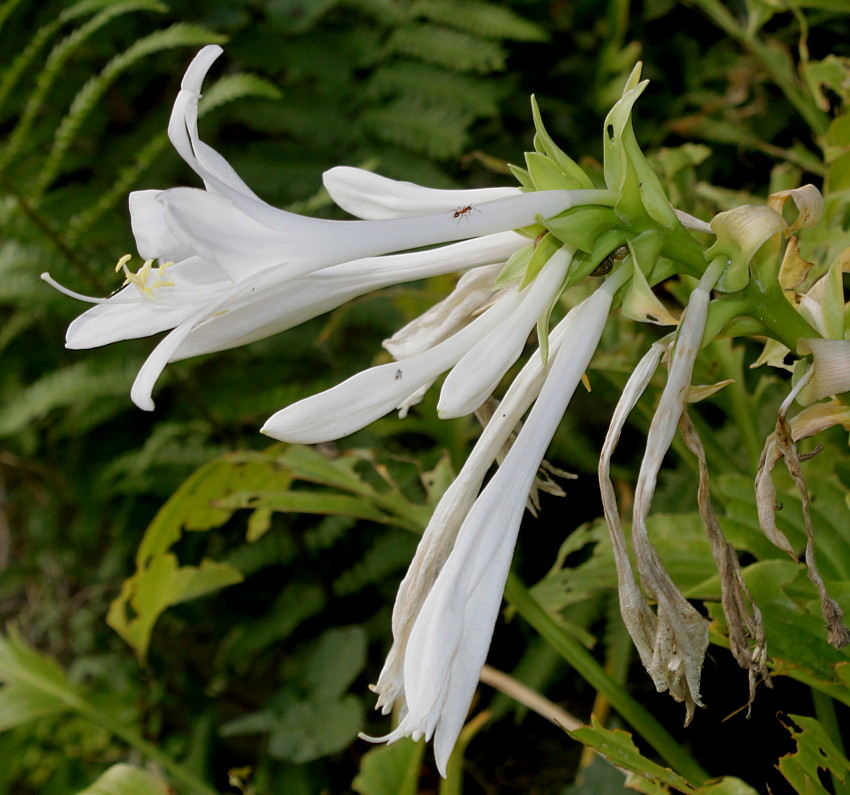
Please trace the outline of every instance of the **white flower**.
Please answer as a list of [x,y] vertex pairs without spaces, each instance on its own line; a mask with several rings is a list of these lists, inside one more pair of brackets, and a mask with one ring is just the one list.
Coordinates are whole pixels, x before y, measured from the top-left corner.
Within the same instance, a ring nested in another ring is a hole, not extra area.
[[[521,387],[505,398],[504,421],[486,427],[480,443],[488,454],[469,457],[475,463],[455,481],[464,485],[446,493],[420,545],[420,550],[402,589],[393,622],[396,643],[377,687],[380,707],[387,713],[394,701],[402,703],[401,720],[395,731],[373,741],[393,742],[403,737],[434,739],[435,759],[442,774],[466,717],[489,646],[526,501],[542,459],[563,414],[594,353],[606,321],[613,296],[623,281],[615,276],[570,314],[552,336],[552,361],[546,369],[538,359],[527,366]],[[547,369],[541,391],[520,433],[500,467],[460,524],[455,512],[465,512],[488,467],[533,395]],[[440,520],[461,525],[456,536],[440,524]],[[432,535],[440,537],[440,545],[435,544]],[[443,554],[453,540],[449,555]],[[452,510],[440,510],[445,503]]]
[[[130,194],[130,212],[139,254],[146,262],[136,275],[127,271],[129,284],[109,299],[86,299],[44,278],[68,294],[98,304],[71,324],[66,341],[68,348],[86,348],[174,329],[158,345],[141,369],[131,391],[132,400],[143,409],[153,410],[152,388],[167,363],[190,356],[234,347],[284,330],[367,291],[393,283],[505,260],[522,242],[511,230],[532,224],[537,216],[550,217],[578,203],[607,201],[606,191],[549,191],[522,194],[511,188],[468,192],[433,190],[385,179],[357,169],[334,169],[325,176],[329,188],[342,204],[372,220],[332,221],[303,217],[274,208],[255,195],[222,156],[198,138],[197,111],[203,79],[222,49],[214,45],[203,48],[186,71],[167,129],[175,149],[204,182],[205,190],[186,188],[141,191]],[[379,256],[460,240],[469,242],[428,251],[384,257]],[[374,186],[392,197],[396,211],[379,210]]]

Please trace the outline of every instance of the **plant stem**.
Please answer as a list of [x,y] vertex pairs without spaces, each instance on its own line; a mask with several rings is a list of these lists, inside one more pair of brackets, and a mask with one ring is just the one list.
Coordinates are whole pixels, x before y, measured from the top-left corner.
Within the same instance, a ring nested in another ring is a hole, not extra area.
[[607,698],[623,719],[679,773],[693,783],[698,784],[708,779],[708,775],[691,755],[687,753],[655,718],[612,679],[590,653],[577,641],[562,630],[531,595],[515,575],[511,574],[506,584],[505,598],[542,637],[590,684]]
[[744,383],[742,363],[739,349],[734,349],[731,340],[719,340],[713,349],[720,362],[723,375],[728,379],[735,379],[726,389],[730,402],[731,413],[735,425],[742,437],[747,449],[750,462],[750,474],[754,475],[757,469],[763,445],[758,432],[757,414],[753,409],[754,405]]

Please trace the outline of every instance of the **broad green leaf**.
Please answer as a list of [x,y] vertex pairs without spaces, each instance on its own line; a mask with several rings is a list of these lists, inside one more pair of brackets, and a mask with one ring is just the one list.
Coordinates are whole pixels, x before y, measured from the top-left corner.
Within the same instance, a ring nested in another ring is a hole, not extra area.
[[332,494],[322,491],[289,491],[285,492],[245,492],[232,495],[217,502],[221,507],[230,509],[249,508],[274,511],[274,512],[348,516],[398,526],[400,521],[397,517],[388,515],[375,506],[373,501],[367,499],[338,494]]
[[131,765],[118,763],[112,766],[105,772],[91,785],[85,789],[78,792],[77,795],[155,795],[159,793],[167,795],[173,791],[163,779],[149,771]]
[[789,716],[801,729],[797,732],[793,726],[785,724],[797,745],[797,750],[780,758],[778,768],[799,795],[828,795],[828,791],[820,782],[818,770],[828,771],[843,782],[849,782],[850,762],[829,737],[819,722],[814,718],[793,714]]
[[134,649],[140,660],[146,657],[154,624],[161,614],[170,606],[201,596],[242,581],[243,575],[228,564],[203,560],[199,566],[179,566],[176,558],[171,552],[150,557],[135,574],[124,582],[120,593],[110,606],[106,622]]
[[586,726],[576,730],[567,732],[572,738],[597,751],[615,765],[635,775],[641,780],[640,791],[647,793],[668,793],[671,787],[686,795],[695,795],[700,791],[680,775],[669,769],[657,764],[642,756],[634,744],[630,734],[622,730],[607,730],[592,716],[592,726]]
[[666,795],[670,793],[681,793],[685,795],[758,795],[757,791],[738,778],[730,777],[710,781],[700,786],[688,781],[679,774],[644,757],[635,746],[629,733],[619,729],[607,730],[592,716],[592,726],[567,732],[570,736],[587,746],[594,749],[619,768],[628,772],[627,787],[649,795]]
[[360,795],[417,795],[422,761],[426,745],[424,741],[415,742],[408,738],[404,738],[391,745],[381,745],[365,753],[360,762],[360,771],[352,783],[352,789]]
[[52,695],[11,684],[5,684],[0,691],[0,733],[35,720],[57,714],[67,709],[67,705]]
[[33,717],[38,717],[37,711],[44,711],[51,699],[57,704],[57,710],[66,708],[79,709],[85,705],[75,689],[69,684],[65,675],[55,660],[41,654],[26,644],[16,627],[11,626],[6,637],[0,636],[0,682],[4,683],[2,692],[13,694],[6,703],[11,712],[21,719],[29,708]]

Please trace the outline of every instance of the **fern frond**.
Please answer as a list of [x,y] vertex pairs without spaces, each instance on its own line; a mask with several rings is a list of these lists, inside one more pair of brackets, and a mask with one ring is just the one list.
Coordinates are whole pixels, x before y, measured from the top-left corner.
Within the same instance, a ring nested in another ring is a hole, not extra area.
[[404,61],[395,61],[376,71],[367,86],[367,93],[375,96],[390,93],[402,96],[415,95],[435,104],[454,106],[477,117],[487,117],[497,114],[499,100],[502,92],[495,82],[468,75],[462,75],[426,64]]
[[459,155],[466,146],[468,138],[467,130],[472,120],[471,114],[450,113],[444,108],[427,107],[403,100],[391,105],[367,111],[362,115],[360,120],[367,132],[377,138],[435,158],[445,158]]
[[18,399],[0,409],[0,436],[8,436],[26,428],[32,423],[42,418],[55,409],[66,406],[82,406],[94,400],[101,400],[104,396],[126,394],[138,368],[138,362],[129,360],[119,364],[113,363],[109,370],[98,371],[88,361],[82,361],[64,369],[52,371],[20,391]]
[[[73,245],[96,223],[122,201],[136,184],[141,174],[151,166],[167,148],[169,144],[167,133],[163,132],[151,139],[138,154],[132,164],[121,171],[113,185],[94,203],[72,217],[67,226],[66,240],[69,246]],[[280,90],[267,80],[249,73],[226,75],[204,92],[204,97],[199,106],[199,116],[202,117],[218,107],[235,100],[248,97],[279,98]]]
[[22,0],[7,0],[0,8],[0,28],[1,30],[5,22]]
[[[113,0],[82,0],[65,10],[35,32],[27,45],[3,71],[0,81],[0,109],[23,73],[54,34],[64,25],[82,16],[94,13],[110,5]],[[144,5],[151,10],[165,10],[164,6],[154,0]],[[8,0],[7,5],[13,7],[19,0]],[[3,12],[7,11],[4,5]]]
[[504,70],[506,58],[505,50],[497,44],[469,34],[428,23],[418,23],[399,28],[392,33],[385,46],[388,53],[402,54],[430,63],[438,64],[454,71],[483,73]]
[[424,18],[430,21],[473,33],[486,38],[525,41],[546,41],[549,37],[541,27],[519,16],[508,8],[474,0],[466,0],[462,3],[458,3],[454,0],[416,0],[411,7],[410,12],[411,16]]
[[371,17],[380,24],[384,26],[397,24],[405,19],[408,10],[396,0],[346,0],[345,6]]
[[118,16],[138,10],[150,10],[165,11],[165,7],[150,0],[127,0],[127,2],[115,3],[110,4],[94,17],[70,34],[55,46],[48,56],[44,67],[38,76],[36,84],[6,145],[0,152],[0,172],[4,171],[10,162],[17,157],[28,138],[33,124],[42,109],[46,96],[57,79],[62,76],[62,68],[74,52],[94,33]]
[[82,123],[109,87],[123,72],[142,58],[163,50],[183,46],[222,43],[226,37],[211,32],[203,28],[185,23],[179,23],[167,28],[153,33],[139,40],[109,62],[100,74],[88,80],[75,97],[68,112],[57,129],[52,147],[36,183],[35,196],[39,196],[58,174],[65,154],[72,143]]

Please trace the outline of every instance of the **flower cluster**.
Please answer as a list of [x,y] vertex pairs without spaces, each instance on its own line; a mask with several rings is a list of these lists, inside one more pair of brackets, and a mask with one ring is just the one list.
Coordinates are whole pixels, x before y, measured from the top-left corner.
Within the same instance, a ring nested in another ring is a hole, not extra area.
[[[394,409],[404,414],[444,374],[437,410],[446,419],[492,407],[478,442],[432,515],[398,595],[392,619],[394,642],[375,689],[383,713],[399,708],[400,722],[381,742],[407,736],[433,738],[438,767],[444,772],[472,700],[497,617],[519,527],[545,452],[593,356],[613,307],[636,321],[675,326],[637,365],[613,417],[599,466],[604,508],[614,546],[623,616],[653,683],[686,704],[688,718],[700,701],[700,672],[709,637],[705,620],[683,597],[659,561],[645,528],[659,470],[678,427],[701,462],[700,507],[722,577],[733,652],[752,677],[766,678],[766,647],[758,611],[749,599],[734,555],[712,513],[700,442],[687,418],[687,404],[715,390],[690,386],[699,349],[741,317],[760,318],[752,330],[773,340],[763,360],[775,364],[790,349],[800,357],[794,396],[816,404],[788,424],[783,405],[776,434],[766,444],[759,482],[762,525],[770,539],[781,545],[782,535],[771,524],[770,470],[782,457],[793,465],[795,440],[849,418],[843,403],[814,403],[849,389],[843,298],[838,309],[833,296],[846,263],[842,262],[796,300],[787,300],[790,265],[775,273],[781,238],[818,220],[818,194],[811,186],[773,199],[775,206],[739,208],[706,224],[672,208],[659,181],[640,151],[631,127],[631,108],[646,86],[637,67],[605,121],[603,189],[551,141],[534,106],[537,135],[524,167],[513,169],[522,188],[436,191],[343,166],[327,171],[323,182],[334,202],[360,220],[334,221],[306,218],[268,206],[249,189],[224,159],[198,138],[197,110],[202,80],[222,49],[212,45],[199,52],[184,77],[169,123],[170,141],[206,187],[140,191],[130,195],[131,224],[144,265],[134,274],[122,257],[127,284],[108,299],[87,299],[97,304],[70,324],[67,347],[86,348],[170,330],[143,365],[130,393],[137,406],[151,411],[154,384],[168,362],[239,346],[287,329],[376,288],[438,274],[463,273],[453,293],[384,344],[396,361],[362,371],[333,388],[287,407],[269,418],[261,431],[284,442],[315,444],[349,435]],[[649,431],[634,502],[631,538],[638,576],[633,570],[609,475],[610,461],[626,418],[663,360],[668,378]],[[679,320],[658,300],[650,287],[676,273],[699,280]],[[539,345],[497,403],[491,399],[536,327]],[[552,326],[566,291],[590,284],[593,291]],[[800,209],[799,220],[789,227],[780,206],[790,196]],[[834,641],[842,641],[840,609],[830,601]],[[693,233],[715,240],[707,250]],[[495,461],[500,466],[485,487],[484,480]],[[817,577],[813,549],[808,567]],[[769,303],[772,312],[753,313]]]

